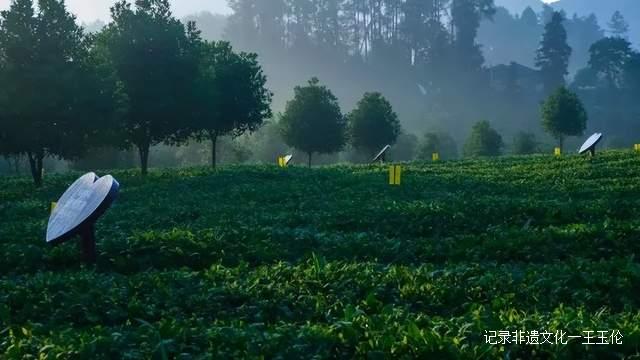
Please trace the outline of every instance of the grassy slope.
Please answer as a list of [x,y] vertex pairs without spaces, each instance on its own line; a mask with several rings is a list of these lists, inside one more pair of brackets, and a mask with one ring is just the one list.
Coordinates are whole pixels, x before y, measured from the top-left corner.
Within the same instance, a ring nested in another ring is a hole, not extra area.
[[[48,206],[78,174],[49,177],[44,189],[34,190],[26,178],[0,178],[0,353],[12,358],[39,351],[73,357],[94,354],[138,357],[211,353],[213,358],[264,355],[268,357],[369,356],[460,358],[545,357],[601,358],[640,354],[640,267],[635,256],[640,250],[640,156],[614,151],[590,160],[580,157],[532,157],[406,165],[402,187],[387,186],[385,168],[374,166],[321,168],[229,167],[216,171],[201,169],[156,171],[143,180],[130,171],[114,173],[122,186],[121,197],[98,225],[99,264],[93,269],[78,265],[77,246],[72,243],[50,249],[43,242]],[[621,330],[625,337],[621,346],[489,346],[483,344],[484,330],[564,330],[576,336],[583,330]]]

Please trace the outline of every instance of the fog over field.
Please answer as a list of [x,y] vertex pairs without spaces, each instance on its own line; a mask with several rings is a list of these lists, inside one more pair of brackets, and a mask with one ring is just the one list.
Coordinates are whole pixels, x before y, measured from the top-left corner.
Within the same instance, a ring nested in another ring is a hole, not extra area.
[[[344,115],[348,115],[367,92],[379,92],[390,102],[401,123],[402,135],[398,145],[410,160],[427,132],[446,134],[459,154],[475,123],[485,120],[504,138],[506,152],[511,152],[515,136],[525,133],[534,137],[539,149],[550,151],[556,141],[541,125],[541,104],[557,86],[563,85],[575,92],[585,106],[588,116],[585,133],[598,131],[607,133],[605,146],[632,146],[640,135],[638,103],[633,100],[637,93],[635,61],[626,61],[637,56],[640,2],[633,0],[484,0],[480,1],[424,0],[182,0],[170,2],[175,17],[183,22],[194,21],[206,41],[229,41],[234,50],[257,54],[259,63],[266,76],[266,87],[273,92],[271,125],[277,123],[294,95],[294,89],[315,77],[335,95]],[[115,0],[66,0],[66,4],[86,32],[97,33],[110,21],[109,9]],[[235,141],[224,145],[232,155],[222,162],[249,158],[256,161],[273,160],[272,151],[247,151],[260,146]],[[540,51],[545,34],[555,41],[547,45],[548,54],[565,43],[571,52],[551,70],[540,65]],[[257,136],[270,150],[286,148],[276,129],[267,127],[257,131]],[[163,148],[151,159],[179,156],[189,157],[188,165],[210,153],[200,148],[189,155],[176,155],[173,148]],[[561,16],[562,29],[547,29],[555,11]],[[612,28],[612,14],[620,10],[622,33]],[[353,159],[342,154],[325,160],[329,162]],[[582,138],[572,136],[567,143],[574,147]],[[0,0],[0,9],[7,9],[10,1]],[[601,48],[594,53],[591,47],[598,43]],[[186,164],[181,160],[169,164]]]

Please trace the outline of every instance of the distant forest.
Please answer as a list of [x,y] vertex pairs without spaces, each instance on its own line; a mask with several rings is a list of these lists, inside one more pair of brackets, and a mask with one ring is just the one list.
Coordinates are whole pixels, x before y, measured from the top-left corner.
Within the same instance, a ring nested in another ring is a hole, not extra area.
[[[274,0],[269,2],[253,0],[230,0],[234,13],[228,17],[203,13],[187,18],[196,22],[204,37],[212,40],[227,39],[238,49],[258,53],[268,76],[268,86],[275,92],[274,111],[280,111],[291,96],[293,87],[316,75],[333,90],[345,109],[351,109],[364,91],[380,91],[391,101],[406,131],[418,134],[429,130],[449,132],[459,144],[468,134],[472,123],[485,118],[507,139],[520,131],[528,131],[545,138],[540,125],[540,103],[548,93],[542,87],[542,76],[536,64],[536,51],[540,46],[542,34],[554,11],[552,7],[543,5],[537,13],[529,6],[520,14],[513,14],[489,0],[474,1],[428,0]],[[591,86],[580,86],[574,81],[579,73],[589,68],[590,48],[594,43],[612,34],[611,19],[598,19],[595,15],[583,16],[562,14],[571,52],[566,83],[577,91],[589,110],[588,130],[604,131],[611,143],[629,145],[640,135],[638,110],[619,104],[603,104],[598,91],[610,92],[616,89],[596,89]]]
[[[396,160],[412,160],[419,152],[420,145],[436,133],[450,143],[454,154],[459,153],[474,124],[484,120],[503,137],[507,154],[518,136],[535,139],[537,151],[551,152],[554,142],[541,125],[541,104],[557,87],[564,86],[578,95],[588,112],[587,133],[598,131],[605,134],[605,145],[612,147],[629,147],[640,140],[640,55],[629,40],[629,25],[624,13],[616,12],[611,18],[601,19],[592,14],[583,16],[568,14],[534,0],[537,11],[530,6],[516,14],[488,0],[228,0],[233,13],[227,16],[202,12],[182,19],[183,25],[193,21],[205,40],[230,42],[235,50],[256,54],[267,78],[267,86],[274,94],[272,105],[273,118],[254,134],[220,140],[220,162],[270,162],[290,149],[283,143],[277,124],[287,102],[293,98],[294,88],[316,77],[335,94],[344,114],[350,113],[366,92],[379,92],[390,102],[402,125],[402,133],[393,149]],[[176,147],[163,145],[153,147],[152,166],[179,166],[205,163],[210,153],[205,144]],[[95,150],[87,157],[69,164],[74,168],[128,167],[134,164],[134,154],[106,149],[104,153]],[[347,149],[341,153],[314,159],[317,163],[362,160]],[[82,25],[86,33],[97,33],[106,25],[101,22]],[[571,149],[581,138],[570,138],[566,143]],[[61,169],[60,163],[50,161],[49,169]]]

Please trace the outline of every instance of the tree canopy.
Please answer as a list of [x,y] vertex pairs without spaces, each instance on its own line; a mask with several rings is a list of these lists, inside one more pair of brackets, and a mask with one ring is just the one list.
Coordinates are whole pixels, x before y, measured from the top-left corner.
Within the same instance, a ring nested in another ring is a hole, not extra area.
[[494,156],[501,155],[504,144],[501,135],[494,129],[493,129],[488,121],[478,121],[472,128],[471,133],[464,146],[464,152],[465,156],[471,157]]
[[620,88],[623,84],[623,78],[625,66],[632,56],[631,44],[626,39],[618,37],[609,37],[598,41],[591,46],[590,51],[591,56],[589,62],[590,68],[598,75],[603,76],[609,89]]
[[439,131],[434,132],[426,132],[420,142],[417,157],[420,160],[428,161],[432,159],[433,153],[438,153],[440,160],[448,160],[458,158],[458,153],[457,146],[453,138],[447,133]]
[[518,132],[513,139],[512,150],[513,154],[519,155],[523,155],[532,154],[539,150],[538,149],[539,144],[536,140],[535,134],[528,132]]
[[212,166],[216,166],[216,149],[217,139],[221,136],[229,135],[238,136],[248,132],[255,131],[264,121],[272,116],[270,106],[272,94],[266,87],[266,78],[258,62],[256,54],[242,53],[235,53],[228,42],[204,42],[200,48],[198,77],[195,82],[194,104],[191,110],[194,117],[189,127],[188,135],[200,140],[205,138],[212,142]]
[[333,94],[326,86],[320,84],[318,78],[312,78],[306,86],[297,86],[294,90],[294,98],[287,103],[286,108],[280,119],[283,137],[287,144],[307,154],[309,167],[311,165],[312,155],[316,153],[325,154],[336,152],[342,149],[346,142],[346,121],[340,109],[337,98]]
[[348,116],[351,144],[357,149],[363,150],[371,154],[388,144],[393,145],[400,134],[401,126],[397,116],[388,100],[383,97],[380,93],[375,92],[373,93],[365,93],[362,99],[358,102],[357,106]]
[[567,44],[567,33],[563,24],[564,18],[560,12],[554,12],[550,21],[546,26],[536,57],[536,64],[540,69],[542,73],[545,90],[548,94],[557,88],[565,85],[565,77],[568,73],[569,58],[570,58],[572,51],[571,47]]
[[197,46],[200,40],[198,31],[192,23],[184,25],[171,14],[169,0],[155,0],[137,1],[134,5],[124,0],[116,3],[111,9],[112,21],[104,30],[105,42],[110,62],[114,67],[117,78],[128,101],[122,125],[126,140],[138,148],[143,175],[147,173],[150,146],[169,140],[182,126],[179,120],[186,117],[189,110],[189,102],[194,90],[193,85],[197,72]]
[[545,131],[558,140],[560,148],[563,149],[564,141],[565,137],[582,135],[586,127],[587,115],[582,103],[576,94],[564,87],[560,87],[542,104],[542,125]]
[[47,155],[69,159],[79,155],[86,149],[90,135],[95,132],[94,124],[87,119],[96,113],[92,105],[98,90],[93,87],[88,52],[88,43],[81,29],[76,23],[75,17],[66,10],[64,3],[56,0],[39,0],[36,12],[32,0],[17,0],[12,2],[9,10],[3,11],[0,16],[0,131],[6,141],[0,150],[7,154],[24,154],[28,157],[32,176],[37,187],[42,184],[43,160]]
[[629,29],[629,25],[620,11],[615,11],[612,16],[610,21],[608,24],[610,30],[609,30],[613,37],[626,38]]

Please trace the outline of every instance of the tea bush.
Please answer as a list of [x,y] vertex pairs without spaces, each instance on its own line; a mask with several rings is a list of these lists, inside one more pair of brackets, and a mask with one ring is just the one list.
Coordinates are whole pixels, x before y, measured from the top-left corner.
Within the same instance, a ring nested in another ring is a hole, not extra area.
[[[404,164],[402,187],[387,186],[387,168],[375,165],[280,169],[273,166],[228,166],[215,170],[204,168],[153,171],[144,179],[134,171],[113,171],[122,186],[119,199],[98,223],[98,263],[90,267],[80,264],[76,240],[53,248],[43,243],[49,206],[80,173],[49,176],[41,189],[34,188],[28,178],[0,177],[0,358],[78,359],[139,358],[217,359],[222,358],[303,358],[566,359],[636,358],[640,356],[640,266],[636,255],[640,250],[640,157],[631,152],[604,152],[596,158],[536,156]],[[579,339],[564,345],[486,344],[485,330],[565,331],[570,335],[580,335],[582,331],[619,330],[623,336],[622,345],[582,345]]]

